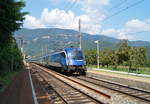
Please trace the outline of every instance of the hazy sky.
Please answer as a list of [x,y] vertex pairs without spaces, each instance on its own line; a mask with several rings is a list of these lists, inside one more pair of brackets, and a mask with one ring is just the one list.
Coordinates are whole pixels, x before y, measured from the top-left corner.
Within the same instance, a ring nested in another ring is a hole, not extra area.
[[58,28],[71,29],[78,30],[78,23],[79,17],[81,20],[82,32],[84,32],[92,34],[102,34],[108,36],[114,37],[119,39],[140,40],[150,41],[150,0],[23,0],[26,2],[26,6],[23,10],[23,11],[27,11],[31,14],[26,15],[26,19],[24,22],[24,27],[27,28],[33,28],[31,29],[38,28]]

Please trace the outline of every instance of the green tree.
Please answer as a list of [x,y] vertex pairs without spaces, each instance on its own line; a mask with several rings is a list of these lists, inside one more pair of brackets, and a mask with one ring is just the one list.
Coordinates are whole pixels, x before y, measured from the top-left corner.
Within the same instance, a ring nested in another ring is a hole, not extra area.
[[[137,69],[142,66],[146,63],[147,55],[147,49],[143,47],[133,47],[128,45],[128,41],[126,40],[124,40],[124,42],[123,40],[121,44],[120,42],[120,46],[119,49],[115,50],[105,49],[104,50],[100,52],[100,64],[103,66],[107,65],[108,68],[109,65],[113,65],[115,70],[116,68],[117,70],[117,66],[120,65],[124,65],[129,66],[129,69],[135,69],[133,68]],[[95,50],[89,50],[85,52],[85,53],[87,64],[97,64],[97,51]],[[149,64],[148,61],[147,64]]]
[[142,66],[143,66],[146,61],[147,53],[147,52],[146,48],[142,47],[131,47],[130,52],[130,57],[128,61],[129,66],[129,70],[130,69],[134,68],[137,69]]
[[117,52],[119,51],[115,50],[112,50],[110,54],[110,65],[113,65],[115,70],[116,68],[117,70],[118,63],[118,59]]
[[13,71],[17,71],[21,69],[23,65],[22,58],[23,60],[21,52],[18,48],[16,42],[14,41],[16,40],[12,41],[11,45],[6,47],[2,49],[0,49],[0,60],[1,58],[0,62],[1,66],[0,64],[0,75],[3,76],[7,74],[8,72]]
[[130,48],[132,48],[128,45],[128,41],[127,40],[123,40],[123,42],[121,43],[117,53],[118,60],[118,64],[122,64],[126,61],[128,61],[130,57],[130,53],[128,52],[130,52]]
[[86,63],[88,64],[95,65],[97,64],[97,51],[95,50],[89,50],[85,52]]
[[23,24],[23,20],[25,19],[24,15],[28,13],[24,12],[21,12],[22,9],[25,5],[26,4],[22,1],[10,0],[1,0],[0,3],[0,15],[1,13],[0,20],[0,48],[2,48],[7,47],[5,46],[10,44],[8,43],[11,43],[13,32],[14,32],[19,29],[22,24]]
[[24,15],[28,13],[26,12],[22,12],[22,8],[26,5],[25,4],[23,1],[13,0],[1,0],[0,3],[0,36],[0,74],[1,76],[7,74],[8,71],[16,71],[22,68],[23,67],[22,56],[21,52],[20,51],[17,46],[16,41],[13,37],[13,33],[21,27],[23,23],[24,18],[25,19]]
[[106,48],[106,49],[103,50],[101,55],[100,56],[100,62],[102,65],[103,66],[107,65],[107,68],[111,62],[111,56],[110,58],[111,52],[111,50],[110,50]]

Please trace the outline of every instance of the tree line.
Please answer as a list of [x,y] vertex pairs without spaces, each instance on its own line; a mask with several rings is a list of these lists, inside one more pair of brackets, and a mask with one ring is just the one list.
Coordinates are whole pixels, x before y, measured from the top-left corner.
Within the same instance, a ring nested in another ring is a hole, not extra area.
[[20,29],[21,25],[22,26],[24,18],[24,15],[28,14],[26,12],[22,12],[22,8],[26,5],[25,4],[23,1],[13,0],[1,0],[0,3],[0,37],[0,77],[4,76],[9,72],[13,71],[17,71],[21,69],[22,69],[23,65],[23,59],[22,54],[16,43],[16,41],[13,35],[16,30]]
[[[139,67],[141,67],[145,65],[145,63],[149,64],[149,62],[147,62],[147,49],[143,47],[136,47],[130,46],[129,47],[128,42],[129,41],[125,40],[123,42],[119,44],[119,48],[114,50],[108,49],[106,49],[99,51],[100,56],[99,61],[100,59],[100,65],[105,66],[113,66],[114,69],[117,69],[118,65],[129,66],[129,69],[139,69]],[[85,50],[85,55],[87,64],[94,65],[98,64],[97,63],[97,50],[87,50],[86,52]]]

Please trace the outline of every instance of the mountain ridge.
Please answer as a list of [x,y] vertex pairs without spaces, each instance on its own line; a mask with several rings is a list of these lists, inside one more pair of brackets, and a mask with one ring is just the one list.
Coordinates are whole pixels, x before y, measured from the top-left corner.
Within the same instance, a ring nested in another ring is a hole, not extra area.
[[[14,35],[19,45],[19,38],[17,37],[21,37],[25,40],[26,44],[24,45],[26,53],[32,56],[32,55],[36,54],[40,52],[41,54],[42,47],[46,47],[46,45],[48,49],[52,51],[56,50],[58,48],[62,48],[65,46],[70,46],[72,45],[76,47],[79,45],[79,32],[71,29],[67,29],[51,28],[46,28],[32,29],[28,29],[24,28],[17,31],[15,33],[15,35]],[[101,49],[108,48],[113,49],[117,48],[117,44],[121,42],[122,40],[111,37],[106,36],[102,35],[93,35],[86,33],[82,33],[82,41],[84,50],[92,49],[96,48],[96,43],[95,45],[94,41],[99,40],[100,40],[100,45]],[[150,42],[146,41],[139,40],[137,41],[129,41],[129,45],[132,46],[141,46],[148,47],[150,46]]]

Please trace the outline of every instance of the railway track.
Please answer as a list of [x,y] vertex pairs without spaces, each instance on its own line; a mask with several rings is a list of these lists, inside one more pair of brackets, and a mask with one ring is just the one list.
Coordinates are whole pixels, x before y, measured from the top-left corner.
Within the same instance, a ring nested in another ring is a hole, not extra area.
[[51,86],[55,92],[56,92],[58,97],[62,100],[63,103],[61,104],[108,104],[108,101],[103,102],[96,98],[80,90],[67,82],[71,81],[69,82],[74,83],[78,84],[78,85],[90,90],[93,91],[93,92],[98,94],[98,95],[106,97],[106,99],[110,99],[110,96],[99,91],[95,89],[89,87],[85,85],[75,81],[70,78],[55,72],[48,70],[45,68],[38,65],[34,65],[35,68],[39,70],[38,73],[39,71],[39,75],[47,84],[47,85]]
[[123,85],[117,83],[111,82],[105,80],[99,79],[93,77],[85,76],[77,76],[74,78],[76,78],[80,80],[85,81],[89,83],[91,83],[95,85],[103,87],[108,89],[122,93],[128,95],[142,100],[150,103],[150,92],[138,89],[133,88]]
[[35,74],[36,72],[36,76],[38,80],[39,80],[44,91],[48,93],[45,94],[48,96],[48,100],[49,100],[51,104],[66,104],[64,100],[63,98],[62,100],[62,98],[59,94],[49,83],[49,82],[44,75],[42,71],[38,70],[39,71],[35,70],[37,71],[34,70],[34,72],[32,68],[32,70]]

